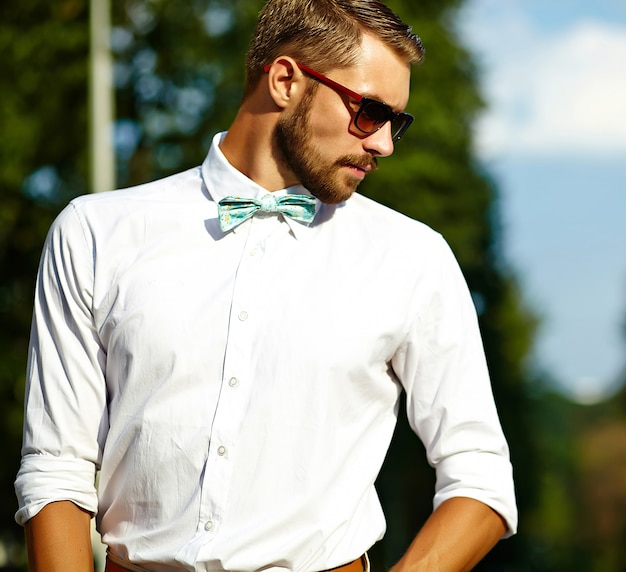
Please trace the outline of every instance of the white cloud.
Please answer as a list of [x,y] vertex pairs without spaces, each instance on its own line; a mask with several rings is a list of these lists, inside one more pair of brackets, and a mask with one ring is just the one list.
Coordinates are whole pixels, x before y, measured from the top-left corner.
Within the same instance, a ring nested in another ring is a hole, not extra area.
[[[487,158],[505,155],[603,155],[626,154],[626,28],[593,20],[580,20],[570,27],[550,34],[540,33],[514,4],[507,4],[509,11],[496,9],[489,19],[480,19],[470,11],[463,15],[468,20],[460,23],[470,49],[475,50],[484,70],[483,91],[489,107],[476,124],[476,146],[479,154]],[[484,0],[481,14],[490,1]]]

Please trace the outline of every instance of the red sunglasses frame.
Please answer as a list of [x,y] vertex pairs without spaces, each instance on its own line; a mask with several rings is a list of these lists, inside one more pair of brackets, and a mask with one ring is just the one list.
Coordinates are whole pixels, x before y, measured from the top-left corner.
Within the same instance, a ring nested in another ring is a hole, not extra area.
[[[394,112],[391,107],[384,103],[364,96],[350,89],[305,65],[298,62],[295,64],[306,74],[311,76],[332,89],[351,98],[361,105],[355,116],[353,122],[356,128],[363,133],[367,134],[371,134],[382,128],[388,121],[393,123],[394,119],[401,119],[401,124],[392,136],[394,142],[401,138],[413,121],[414,117],[408,113],[402,112]],[[384,121],[380,122],[374,122],[375,128],[371,130],[364,130],[358,124],[358,120],[361,116],[363,110],[365,105],[373,103],[384,108],[386,117]],[[263,69],[264,73],[268,73],[272,64],[267,64]]]

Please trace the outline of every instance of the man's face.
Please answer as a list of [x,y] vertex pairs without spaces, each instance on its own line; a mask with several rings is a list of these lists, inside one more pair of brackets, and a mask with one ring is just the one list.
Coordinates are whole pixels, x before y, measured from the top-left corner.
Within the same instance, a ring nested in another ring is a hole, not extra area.
[[[377,168],[377,158],[393,153],[390,125],[386,124],[377,133],[363,134],[354,127],[353,120],[359,105],[324,85],[318,85],[313,89],[309,88],[295,107],[282,115],[275,128],[274,139],[280,162],[293,173],[294,177],[322,202],[332,204],[347,200],[367,174]],[[410,72],[407,64],[379,41],[366,35],[363,40],[361,58],[354,66],[330,73],[330,77],[360,94],[385,102],[397,111],[403,110],[408,98]]]
[[367,152],[360,155],[347,155],[334,159],[322,152],[315,143],[309,125],[309,117],[316,90],[310,89],[298,105],[293,114],[281,118],[276,127],[274,134],[277,147],[281,155],[281,159],[294,174],[299,182],[321,201],[328,204],[334,204],[347,200],[356,189],[361,180],[360,176],[351,176],[345,171],[356,166],[366,172],[377,168],[376,158]]

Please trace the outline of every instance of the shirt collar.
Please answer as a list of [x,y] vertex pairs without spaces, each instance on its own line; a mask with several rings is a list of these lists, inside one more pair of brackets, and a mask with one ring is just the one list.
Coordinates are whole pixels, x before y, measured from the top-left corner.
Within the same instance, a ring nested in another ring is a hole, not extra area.
[[[226,196],[235,196],[249,198],[260,199],[270,192],[253,181],[230,164],[220,149],[219,145],[227,132],[222,132],[215,135],[208,153],[201,167],[203,180],[212,199],[216,204]],[[278,197],[288,194],[301,194],[312,195],[303,185],[295,185],[284,189],[275,191],[271,194]],[[297,237],[299,233],[305,232],[309,224],[301,223],[288,217],[283,217],[293,234]],[[316,216],[322,203],[316,199]],[[250,221],[245,221],[241,226],[245,225]]]

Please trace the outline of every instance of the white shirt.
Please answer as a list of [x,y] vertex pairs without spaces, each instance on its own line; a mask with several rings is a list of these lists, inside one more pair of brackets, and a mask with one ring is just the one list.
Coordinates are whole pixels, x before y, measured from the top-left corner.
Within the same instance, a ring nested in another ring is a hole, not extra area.
[[[16,484],[20,507],[15,519],[22,524],[49,502],[67,499],[98,515],[98,527],[114,558],[152,571],[291,570],[306,572],[331,568],[355,559],[382,537],[386,525],[373,484],[383,461],[396,423],[398,397],[404,387],[410,423],[422,440],[437,474],[435,506],[454,496],[472,497],[489,505],[506,519],[511,534],[516,528],[516,512],[508,450],[495,409],[473,304],[457,263],[441,236],[426,226],[357,194],[339,206],[319,204],[315,220],[308,226],[276,214],[255,216],[227,234],[218,229],[217,202],[226,195],[261,197],[267,192],[229,165],[218,147],[218,134],[202,166],[141,187],[77,198],[59,215],[46,241],[38,278],[29,361],[23,460]],[[101,468],[98,494],[93,484],[96,468]],[[283,192],[307,193],[301,186]]]

